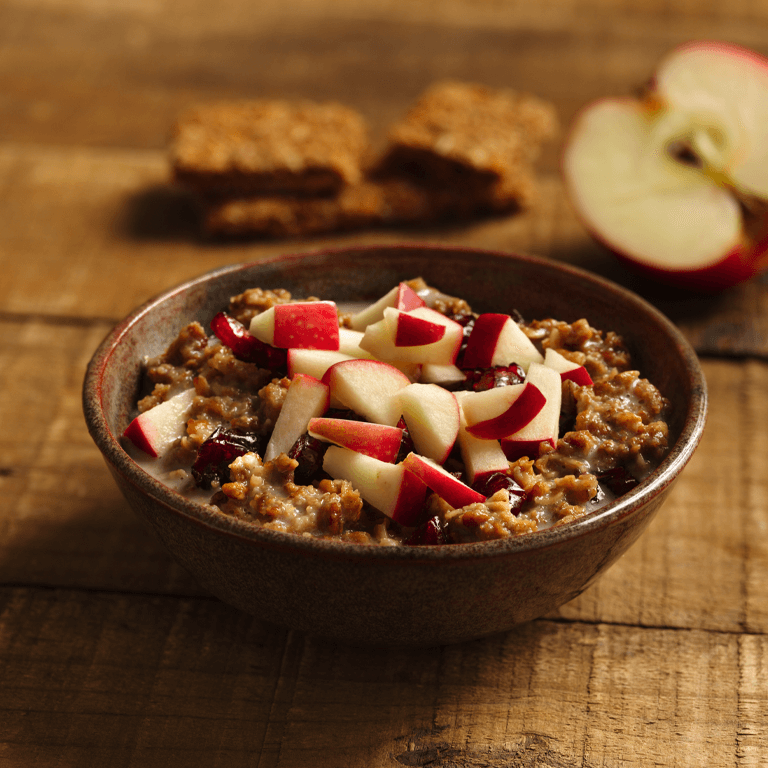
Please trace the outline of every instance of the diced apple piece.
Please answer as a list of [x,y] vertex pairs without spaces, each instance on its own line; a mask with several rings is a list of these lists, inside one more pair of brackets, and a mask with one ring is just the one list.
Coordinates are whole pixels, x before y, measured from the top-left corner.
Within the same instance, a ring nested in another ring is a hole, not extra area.
[[463,368],[484,368],[510,365],[516,363],[526,370],[531,362],[543,362],[543,357],[512,317],[505,314],[485,313],[478,316],[470,334],[461,364]]
[[427,363],[422,366],[420,378],[420,382],[425,383],[434,383],[446,387],[462,383],[466,377],[465,373],[454,364],[441,364]]
[[426,457],[411,452],[403,461],[403,467],[421,479],[430,489],[436,493],[455,509],[461,508],[470,504],[484,502],[486,497],[471,488],[435,462]]
[[349,481],[365,501],[395,521],[405,526],[416,526],[428,519],[429,513],[425,508],[427,488],[425,483],[415,475],[405,469],[402,463],[396,464],[385,462],[343,447],[333,445],[328,448],[324,457],[323,470],[335,479],[343,479]]
[[544,395],[546,402],[534,419],[520,430],[501,439],[501,447],[510,462],[523,456],[538,458],[540,444],[547,441],[555,448],[558,437],[562,390],[561,378],[557,371],[542,364],[531,363],[526,382],[534,385]]
[[359,331],[346,328],[339,328],[339,347],[338,351],[348,355],[351,357],[359,358],[372,359],[371,353],[363,349],[359,346],[364,334],[363,331]]
[[417,452],[441,464],[446,461],[455,443],[459,431],[460,415],[458,403],[453,393],[435,384],[414,383],[400,390],[398,396],[401,411],[410,433]]
[[264,461],[271,461],[282,453],[287,453],[299,437],[306,432],[310,419],[322,415],[329,408],[329,387],[315,378],[304,374],[297,374],[292,380],[287,392],[264,455]]
[[394,366],[377,360],[352,359],[336,363],[327,370],[323,380],[329,385],[332,398],[372,422],[392,426],[396,426],[401,414],[399,401],[396,396],[399,391],[411,383],[409,378]]
[[517,432],[533,420],[543,407],[546,401],[544,396],[533,383],[527,381],[520,384],[509,385],[478,392],[471,392],[462,398],[462,406],[467,425],[467,432],[476,437],[490,440],[502,438]]
[[331,301],[319,301],[317,302],[300,302],[281,304],[271,307],[252,318],[249,330],[252,335],[266,343],[279,348],[291,348],[339,350],[339,328],[338,311],[335,303]]
[[[463,329],[461,325],[439,313],[426,307],[421,307],[407,314],[392,308],[385,308],[383,319],[367,327],[363,339],[360,344],[362,348],[369,351],[378,359],[388,361],[401,361],[423,363],[451,364],[455,362],[463,336]],[[408,318],[405,322],[410,326],[408,334],[410,342],[415,340],[412,334],[414,319],[427,321],[425,328],[435,325],[442,325],[446,331],[438,341],[429,341],[429,335],[424,337],[425,343],[399,347],[396,342],[400,320],[404,315]]]
[[407,311],[426,305],[422,298],[405,283],[401,282],[373,304],[360,311],[351,317],[350,322],[353,329],[363,331],[368,325],[377,322],[383,318],[384,309],[389,307]]
[[310,375],[317,379],[322,380],[327,370],[334,364],[343,360],[354,359],[354,356],[340,351],[332,350],[298,349],[288,349],[287,354],[287,375],[292,378],[299,373]]
[[[471,486],[494,474],[509,472],[509,461],[501,448],[499,440],[491,440],[478,438],[469,433],[466,428],[466,422],[462,409],[459,433],[457,438],[463,461],[466,475]],[[462,391],[455,393],[461,407],[464,398],[469,392]]]
[[145,453],[154,458],[162,457],[176,441],[185,435],[187,422],[196,393],[194,389],[188,389],[151,408],[133,419],[124,432],[123,436]]
[[446,326],[402,311],[398,316],[395,337],[395,347],[404,347],[422,346],[439,342],[445,336]]
[[553,349],[549,348],[545,350],[544,364],[549,367],[554,369],[559,373],[562,381],[569,380],[580,386],[592,385],[593,381],[585,367],[566,358],[560,353]]
[[401,445],[403,433],[403,429],[398,427],[344,419],[319,417],[310,420],[307,430],[311,436],[367,455],[382,461],[392,463],[396,461]]

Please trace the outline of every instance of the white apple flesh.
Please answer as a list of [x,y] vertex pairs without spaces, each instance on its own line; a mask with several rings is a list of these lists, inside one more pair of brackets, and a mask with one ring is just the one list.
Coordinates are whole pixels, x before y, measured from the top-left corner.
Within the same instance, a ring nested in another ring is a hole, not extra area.
[[391,464],[343,447],[332,445],[327,450],[324,457],[323,470],[334,479],[348,480],[365,501],[395,521],[405,526],[417,526],[426,520],[428,513],[425,506],[427,487],[423,481],[400,464]]
[[379,424],[335,418],[319,417],[310,419],[307,429],[310,436],[362,453],[385,462],[392,463],[396,461],[401,445],[403,433],[402,428]]
[[453,393],[435,384],[423,383],[414,383],[398,391],[400,410],[407,426],[417,452],[441,464],[446,461],[457,439],[460,423],[460,414],[458,402]]
[[768,59],[739,46],[699,41],[676,48],[660,62],[647,95],[643,99],[625,98],[604,99],[588,106],[576,118],[564,148],[562,170],[569,197],[588,230],[626,262],[663,281],[687,288],[717,290],[732,286],[768,268]]
[[131,441],[135,446],[153,458],[160,458],[182,437],[186,434],[186,424],[196,394],[194,389],[188,389],[151,408],[133,419],[124,432],[124,437]]
[[377,360],[349,359],[335,364],[328,369],[323,379],[329,386],[332,401],[338,402],[374,423],[396,426],[401,415],[399,402],[396,396],[400,390],[411,384],[410,379],[394,366]]
[[306,432],[310,420],[323,414],[329,407],[329,386],[312,377],[304,374],[297,374],[291,382],[264,454],[264,461],[271,461],[282,453],[287,453],[299,437]]

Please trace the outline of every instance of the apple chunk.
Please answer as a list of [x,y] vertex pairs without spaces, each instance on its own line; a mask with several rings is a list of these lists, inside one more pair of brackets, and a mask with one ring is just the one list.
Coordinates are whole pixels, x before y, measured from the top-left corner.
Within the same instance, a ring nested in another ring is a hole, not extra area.
[[467,431],[475,437],[491,440],[502,438],[515,433],[531,422],[543,408],[546,402],[545,397],[533,382],[527,381],[521,384],[514,384],[478,392],[471,392],[462,398],[462,407],[467,426]]
[[124,432],[124,436],[145,453],[154,458],[162,457],[174,443],[186,434],[186,423],[190,413],[195,395],[195,389],[188,389],[151,408],[133,419]]
[[461,364],[462,368],[479,368],[504,367],[516,363],[526,371],[531,362],[542,362],[543,357],[513,318],[508,315],[492,313],[483,313],[477,317],[469,336]]
[[393,308],[405,311],[409,311],[418,307],[425,306],[424,300],[405,282],[401,282],[377,301],[352,316],[350,321],[352,329],[362,331],[369,325],[383,319],[384,308]]
[[455,443],[459,431],[460,415],[457,399],[453,393],[435,384],[414,383],[400,390],[397,396],[400,404],[400,409],[418,453],[428,457],[441,464],[446,461]]
[[468,486],[441,466],[428,458],[411,452],[403,461],[404,468],[419,477],[427,486],[441,497],[450,505],[456,509],[475,503],[483,503],[487,498]]
[[334,364],[327,370],[323,380],[329,385],[332,400],[340,403],[372,422],[392,426],[396,426],[401,414],[399,402],[396,397],[397,393],[411,383],[409,378],[394,366],[377,360],[351,359]]
[[587,386],[593,384],[593,380],[584,366],[569,360],[560,353],[549,347],[545,352],[544,364],[556,370],[560,375],[562,381],[570,380],[580,386]]
[[455,362],[463,336],[463,329],[461,325],[441,314],[426,307],[421,307],[407,313],[391,308],[385,308],[383,319],[368,326],[359,345],[379,359],[391,362],[397,361],[419,363],[451,364]]
[[337,306],[331,301],[280,303],[252,317],[249,329],[251,334],[265,343],[280,348],[294,348],[339,350],[339,323]]
[[365,501],[395,521],[405,526],[417,526],[428,518],[429,513],[425,508],[427,488],[423,481],[404,467],[402,463],[396,464],[381,461],[343,447],[332,445],[326,451],[323,462],[323,470],[334,479],[348,480]]
[[559,373],[553,369],[542,364],[532,363],[525,383],[535,386],[545,398],[544,406],[529,423],[514,433],[502,438],[500,442],[502,449],[511,462],[523,456],[538,458],[541,442],[549,442],[554,448],[558,438],[560,412],[562,397],[562,383]]
[[343,419],[319,417],[310,419],[307,430],[310,436],[362,453],[382,461],[393,463],[397,460],[401,445],[403,433],[402,428],[380,424]]
[[264,461],[271,461],[282,453],[287,453],[299,437],[306,432],[310,419],[322,415],[329,407],[329,389],[327,385],[310,376],[298,373],[292,380],[287,392],[264,455]]
[[661,60],[644,98],[610,98],[591,103],[576,117],[564,147],[562,170],[568,195],[587,229],[627,263],[656,278],[688,288],[715,290],[729,287],[768,268],[768,59],[739,46],[699,41],[678,47]]

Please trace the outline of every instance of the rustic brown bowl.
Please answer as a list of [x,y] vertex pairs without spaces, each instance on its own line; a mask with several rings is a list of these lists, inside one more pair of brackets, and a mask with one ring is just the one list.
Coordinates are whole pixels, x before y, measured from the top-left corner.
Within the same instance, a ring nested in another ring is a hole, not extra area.
[[[405,245],[360,247],[287,256],[220,269],[175,288],[135,310],[106,337],[89,364],[84,384],[84,410],[89,429],[120,489],[136,512],[153,526],[172,555],[208,590],[229,604],[275,624],[354,643],[427,645],[452,643],[499,632],[552,611],[579,594],[638,538],[662,503],[700,440],[706,416],[706,383],[695,354],[675,327],[645,301],[616,285],[572,267],[536,258],[459,248]],[[590,517],[543,532],[485,543],[412,548],[358,546],[259,529],[186,500],[145,473],[124,451],[119,439],[134,410],[145,356],[158,354],[192,318],[205,323],[234,295],[248,287],[284,287],[299,297],[311,295],[343,301],[374,300],[400,280],[420,276],[444,291],[467,298],[475,310],[505,312],[517,309],[529,318],[550,316],[569,321],[585,317],[596,327],[622,333],[641,371],[672,401],[671,452],[659,468],[638,487]]]

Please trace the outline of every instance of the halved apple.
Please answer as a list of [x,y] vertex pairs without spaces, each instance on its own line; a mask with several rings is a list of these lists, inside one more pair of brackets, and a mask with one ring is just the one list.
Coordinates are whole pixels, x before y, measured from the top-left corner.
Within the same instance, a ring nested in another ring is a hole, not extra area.
[[607,98],[589,105],[576,117],[564,148],[562,169],[567,191],[586,228],[625,261],[655,278],[687,288],[716,290],[731,286],[768,268],[768,59],[746,48],[717,42],[695,42],[676,48],[661,61],[643,98]]

